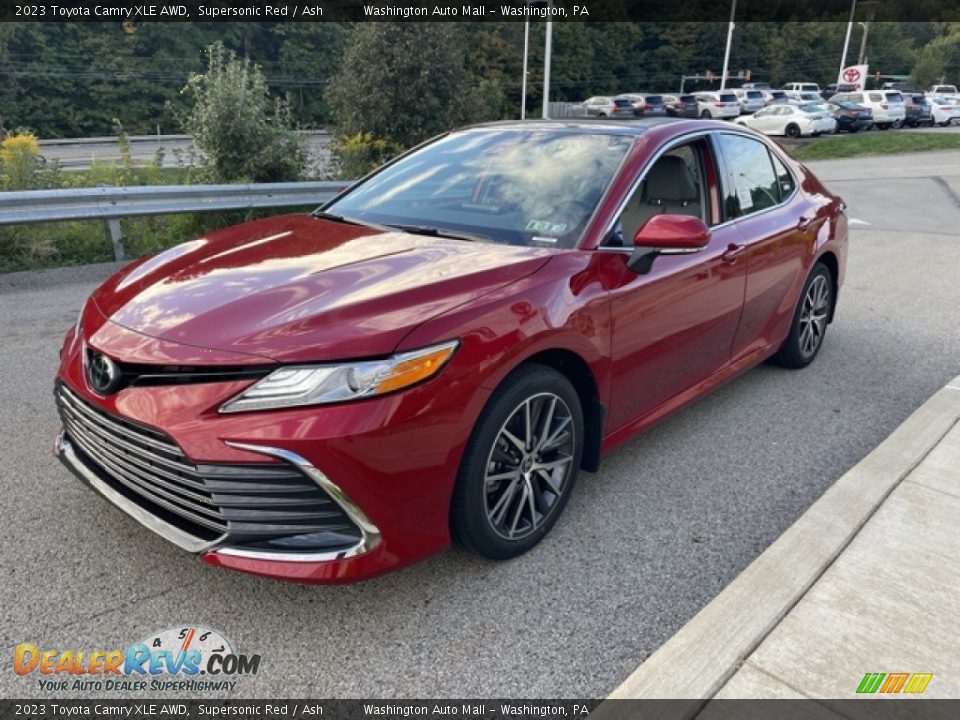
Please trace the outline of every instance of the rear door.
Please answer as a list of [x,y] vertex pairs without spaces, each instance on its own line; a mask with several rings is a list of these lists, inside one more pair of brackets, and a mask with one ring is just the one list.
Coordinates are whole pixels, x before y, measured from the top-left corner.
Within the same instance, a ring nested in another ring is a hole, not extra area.
[[739,133],[717,132],[717,141],[724,166],[724,209],[737,228],[743,249],[741,257],[746,266],[747,277],[742,316],[732,345],[731,356],[734,362],[761,350],[785,336],[792,318],[795,300],[803,279],[806,260],[822,219],[816,218],[816,208],[797,187],[797,180],[777,155],[762,141]]

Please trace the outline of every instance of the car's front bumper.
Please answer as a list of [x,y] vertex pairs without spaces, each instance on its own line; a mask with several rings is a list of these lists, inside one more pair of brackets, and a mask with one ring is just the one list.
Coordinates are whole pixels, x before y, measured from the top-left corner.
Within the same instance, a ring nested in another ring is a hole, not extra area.
[[[342,582],[363,579],[415,561],[444,548],[449,542],[449,504],[463,449],[485,393],[459,380],[457,367],[448,366],[450,380],[440,392],[433,381],[393,395],[343,405],[222,415],[216,409],[245,385],[241,381],[127,388],[109,397],[98,397],[87,388],[77,348],[67,341],[57,384],[95,413],[103,425],[115,424],[151,432],[181,454],[173,458],[186,467],[186,480],[150,470],[151,457],[116,455],[125,445],[122,430],[114,435],[64,416],[65,433],[58,438],[54,449],[62,462],[87,485],[149,529],[210,564],[295,582]],[[251,523],[269,521],[263,518],[224,513],[218,497],[202,485],[186,485],[211,468],[221,480],[226,469],[238,470],[231,482],[242,480],[243,468],[253,468],[260,481],[256,490],[270,495],[261,506],[255,493],[243,491],[248,510],[270,515],[278,492],[265,487],[266,469],[299,473],[297,492],[324,493],[332,502],[330,508],[351,520],[342,543],[324,541],[322,548],[286,548],[250,541]],[[182,496],[194,499],[187,522],[168,510],[181,510]],[[197,528],[195,518],[227,525]]]

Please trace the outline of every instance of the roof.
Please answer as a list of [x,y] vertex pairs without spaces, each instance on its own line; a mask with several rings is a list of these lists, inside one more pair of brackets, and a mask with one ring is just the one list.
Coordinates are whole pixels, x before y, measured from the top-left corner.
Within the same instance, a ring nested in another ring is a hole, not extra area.
[[468,126],[460,129],[467,130],[492,128],[505,129],[527,129],[536,128],[562,130],[580,129],[595,133],[639,136],[650,129],[661,126],[678,123],[695,122],[681,118],[665,117],[650,118],[632,118],[617,120],[606,118],[584,118],[509,120],[485,123]]

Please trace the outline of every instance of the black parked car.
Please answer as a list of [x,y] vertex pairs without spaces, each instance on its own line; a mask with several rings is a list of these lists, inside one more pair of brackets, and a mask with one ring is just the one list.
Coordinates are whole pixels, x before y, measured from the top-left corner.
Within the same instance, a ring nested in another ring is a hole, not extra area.
[[903,97],[905,105],[906,116],[903,124],[913,127],[917,127],[921,125],[926,125],[933,126],[934,122],[932,114],[932,110],[929,102],[924,95],[920,94],[916,95],[904,94]]
[[698,105],[696,96],[692,94],[686,94],[676,95],[664,94],[662,97],[667,115],[672,117],[695,118],[699,117]]
[[873,123],[872,111],[863,105],[843,100],[837,100],[826,103],[829,110],[837,122],[837,131],[845,131],[853,133],[862,130],[869,129]]

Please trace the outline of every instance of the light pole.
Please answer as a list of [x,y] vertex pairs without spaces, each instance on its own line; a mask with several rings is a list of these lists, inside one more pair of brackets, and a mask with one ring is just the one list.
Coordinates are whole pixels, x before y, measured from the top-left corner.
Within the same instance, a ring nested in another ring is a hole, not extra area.
[[727,38],[724,60],[721,81],[720,90],[724,90],[728,72],[729,60],[731,49],[733,33],[735,25],[734,21],[736,6],[736,0],[732,0],[731,10]]
[[[845,38],[839,72],[842,74],[843,71],[846,66],[846,61],[855,15],[857,0],[852,0],[851,9]],[[838,77],[838,84],[842,78]]]
[[[548,19],[546,25],[545,53],[544,62],[544,85],[543,98],[542,119],[549,119],[549,102],[550,80],[552,45],[552,21]],[[550,10],[552,10],[552,0],[547,3],[548,11],[548,18],[550,17]]]
[[862,65],[866,63],[866,47],[870,24],[874,20],[875,7],[877,3],[876,0],[869,0],[861,4],[869,6],[866,20],[864,23],[860,23],[864,28],[858,63]]
[[529,39],[529,19],[524,22],[524,38],[523,61],[522,90],[521,88],[521,119],[525,119],[526,113],[526,97],[528,69]]

